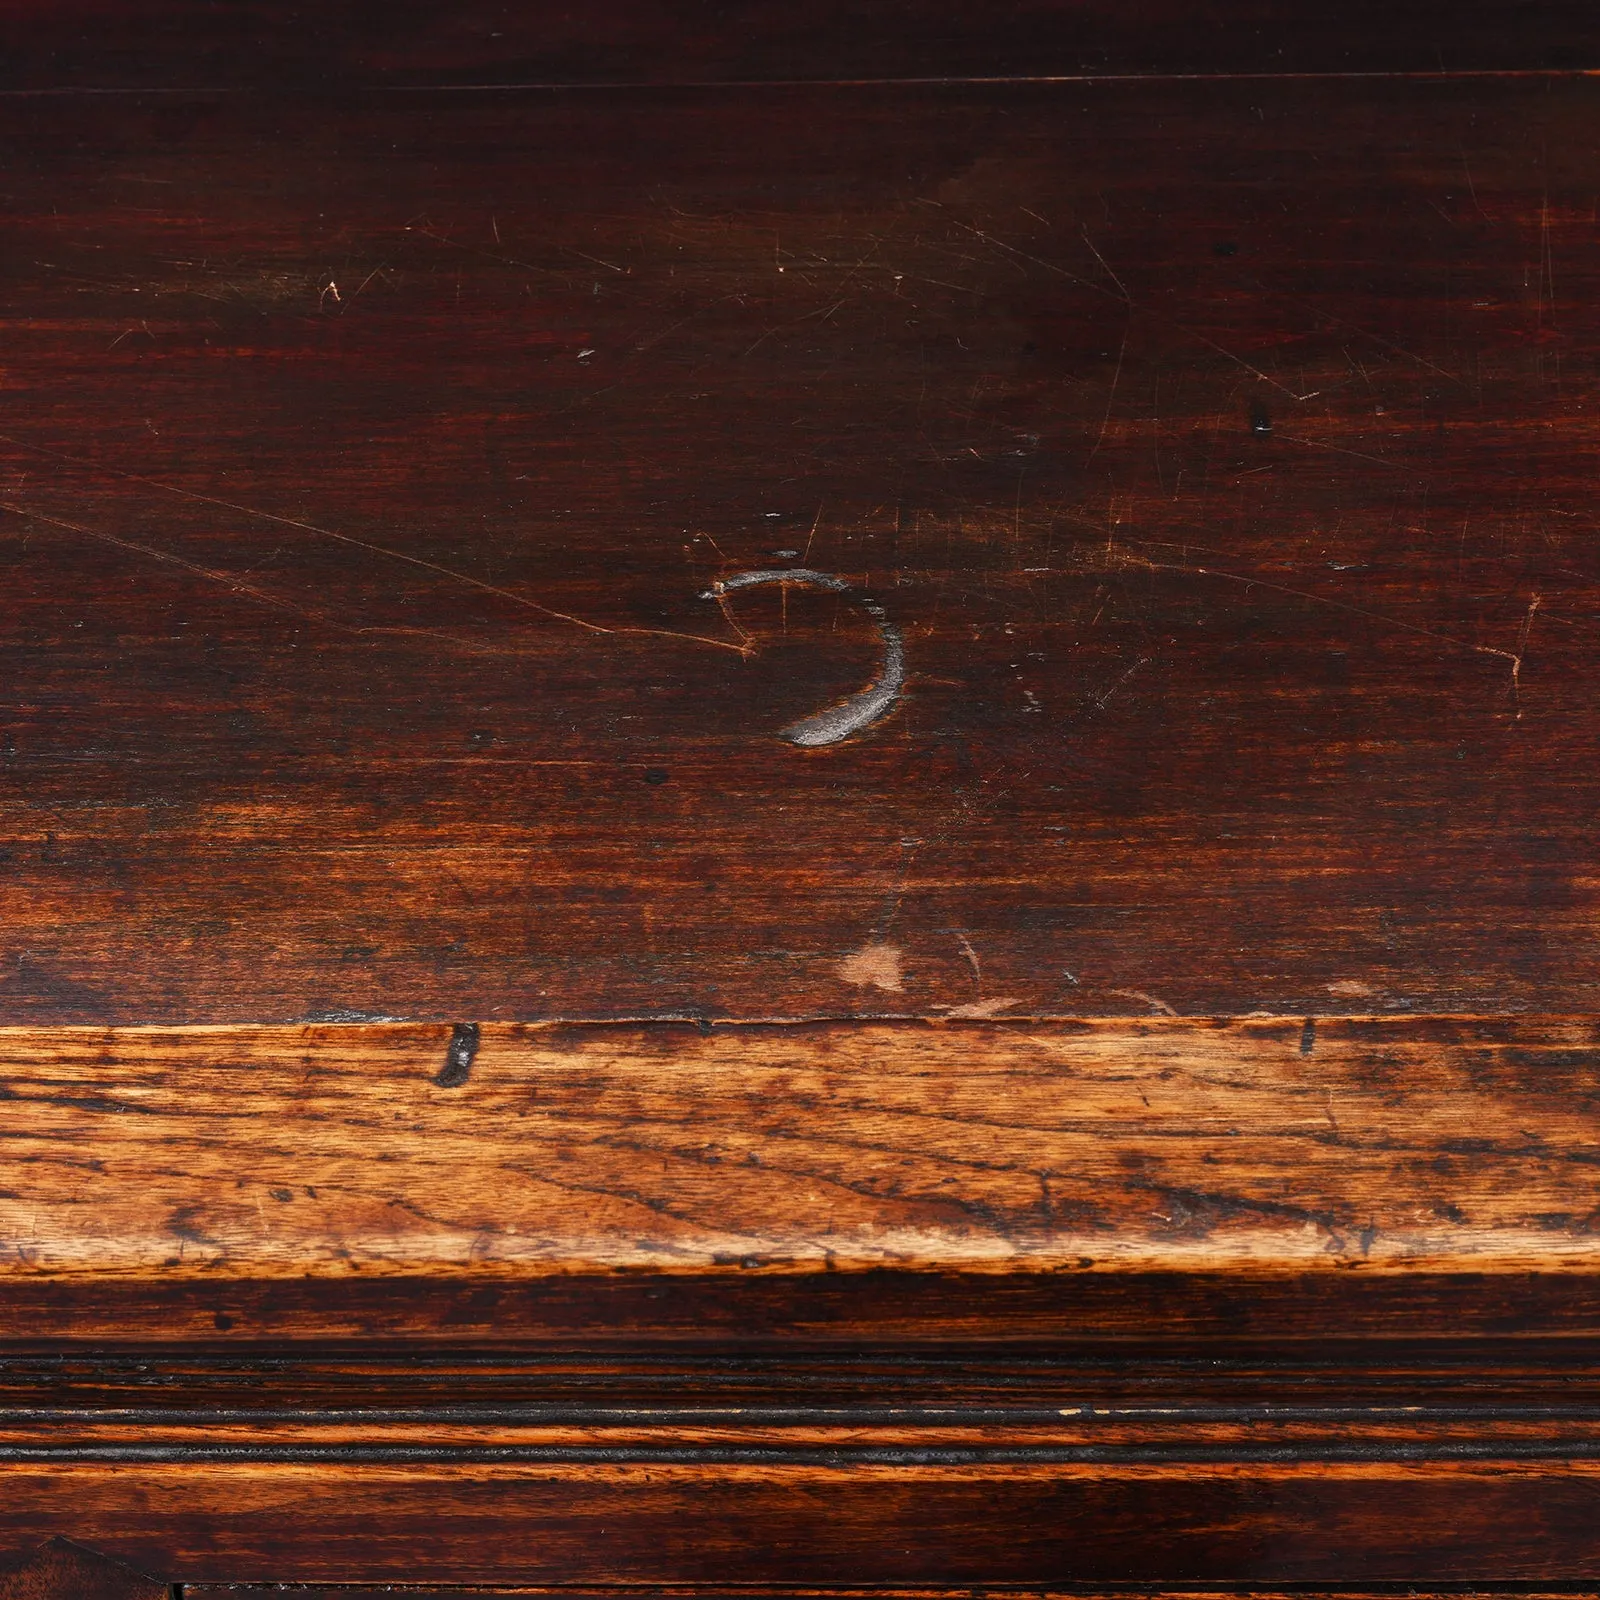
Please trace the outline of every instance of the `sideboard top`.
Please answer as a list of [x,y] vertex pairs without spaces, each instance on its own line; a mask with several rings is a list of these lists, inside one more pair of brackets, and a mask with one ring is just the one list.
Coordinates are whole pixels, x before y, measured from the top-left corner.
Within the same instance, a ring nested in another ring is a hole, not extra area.
[[[0,723],[0,998],[14,1023],[1079,1015],[1593,1010],[1599,981],[1592,761],[1599,643],[1593,513],[1596,247],[1586,141],[1600,125],[1600,90],[1585,79],[1409,80],[347,95],[325,102],[196,96],[16,97],[0,105],[9,219],[1,277],[0,551],[7,598]],[[843,704],[827,742],[793,734]]]

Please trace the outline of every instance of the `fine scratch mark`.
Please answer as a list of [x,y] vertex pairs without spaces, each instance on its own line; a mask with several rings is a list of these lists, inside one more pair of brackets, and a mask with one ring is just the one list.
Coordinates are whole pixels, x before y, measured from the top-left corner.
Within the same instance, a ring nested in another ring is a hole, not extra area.
[[362,625],[348,622],[334,612],[308,604],[301,604],[241,580],[241,575],[228,570],[207,567],[159,547],[131,540],[6,501],[0,501],[0,511],[141,555],[195,575],[267,607],[335,631],[361,637],[378,636],[432,639],[471,655],[507,659],[526,658],[528,650],[472,640],[425,627]]
[[241,582],[235,574],[204,566],[154,546],[126,539],[5,501],[0,501],[0,511],[89,538],[108,545],[140,554],[220,584],[233,592],[245,595],[257,602],[306,620],[318,622],[335,622],[333,618],[316,608],[298,605],[259,587]]
[[949,1007],[944,1010],[943,1015],[948,1020],[989,1020],[1020,1004],[1019,997],[1000,997],[993,999]]
[[[946,214],[953,226],[977,238],[991,247],[1051,272],[1074,284],[1098,294],[1127,303],[1126,290],[1119,295],[1103,285],[1082,277],[1055,263],[1020,249],[983,230]],[[945,211],[945,207],[940,202],[919,197],[914,203]]]
[[[906,678],[903,637],[877,602],[862,595],[856,600],[876,624],[884,652],[878,675],[863,689],[836,705],[781,729],[780,737],[802,747],[818,747],[838,743],[872,725],[890,710],[900,696]],[[835,575],[803,567],[745,572],[717,581],[699,597],[725,607],[727,593],[760,585],[796,583],[848,595],[853,593],[851,585]]]
[[1477,646],[1479,652],[1509,660],[1511,664],[1511,696],[1515,711],[1513,720],[1521,720],[1522,714],[1520,703],[1520,674],[1533,619],[1542,599],[1541,594],[1535,593],[1531,596],[1528,609],[1521,626],[1515,651],[1508,651],[1486,646]]
[[1462,164],[1468,188],[1475,208],[1482,219],[1486,222],[1492,221],[1481,205],[1465,149],[1462,149]]
[[1168,319],[1172,327],[1203,344],[1250,373],[1259,380],[1287,395],[1297,402],[1306,402],[1322,393],[1321,389],[1304,393],[1298,392],[1208,337],[1194,329]]
[[[1371,620],[1392,628],[1430,639],[1454,649],[1496,654],[1507,654],[1468,644],[1464,641],[1444,633],[1310,591],[1279,584],[1251,575],[1241,574],[1218,568],[1158,562],[1118,549],[1117,559],[1120,564],[1156,572],[1169,572],[1225,580],[1294,597]],[[1155,548],[1187,549],[1195,547],[1163,541],[1131,539],[1124,535],[1121,542]]]
[[[426,227],[407,225],[403,231],[415,232],[441,246],[458,250],[521,269],[536,272],[548,272],[555,269],[461,243]],[[618,274],[624,274],[626,268],[582,251],[572,246],[556,242],[555,248]],[[496,237],[498,243],[498,231],[496,227]]]
[[957,932],[957,942],[965,958],[973,970],[975,982],[981,986],[982,975],[980,959],[966,934],[962,932]]
[[1177,1017],[1179,1013],[1168,1003],[1148,993],[1134,989],[1114,988],[1106,991],[1111,994],[1136,1000],[1151,1007],[1156,1011],[1167,1016]]
[[1125,330],[1119,351],[1112,381],[1109,390],[1105,409],[1096,442],[1088,458],[1088,462],[1092,462],[1102,447],[1106,433],[1127,348],[1127,334]]
[[1133,675],[1150,662],[1150,658],[1139,658],[1101,695],[1094,698],[1093,703],[1103,712],[1110,700]]
[[1124,300],[1131,306],[1132,300],[1125,286],[1095,245],[1090,237],[1086,227],[1081,229],[1083,240],[1107,274],[1116,285]]
[[[552,608],[521,594],[406,552],[302,521],[186,489],[138,474],[96,463],[0,433],[0,443],[86,469],[106,472],[124,481],[137,483],[180,498],[225,509],[296,529],[435,573],[451,580],[595,634],[665,637],[730,650],[742,655],[749,654],[748,638],[730,641],[669,630],[624,626],[607,626]],[[182,559],[150,546],[139,545],[68,524],[57,524],[179,565],[193,566]],[[24,508],[6,507],[20,515],[37,516]],[[262,598],[257,592],[240,585],[241,591]],[[213,578],[220,575],[195,567]],[[48,522],[56,519],[38,516],[37,520]],[[283,606],[284,602],[273,600],[267,603]]]
[[813,545],[818,531],[825,507],[825,502],[819,502],[818,509],[809,533],[801,561],[802,567],[808,563]]
[[1342,1142],[1342,1133],[1334,1109],[1332,1087],[1325,1087],[1324,1092],[1325,1114],[1327,1120],[1331,1127],[1335,1142]]
[[[1292,443],[1342,454],[1395,469],[1400,468],[1400,463],[1365,452],[1355,450],[1321,441],[1288,434],[1279,433],[1276,437]],[[1272,432],[1270,421],[1265,429],[1253,429],[1258,432]]]

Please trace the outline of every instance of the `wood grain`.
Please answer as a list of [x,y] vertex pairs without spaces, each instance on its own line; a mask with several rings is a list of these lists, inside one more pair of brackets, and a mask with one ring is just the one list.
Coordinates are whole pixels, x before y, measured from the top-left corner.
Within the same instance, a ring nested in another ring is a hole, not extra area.
[[[1600,290],[1586,146],[1600,119],[1591,80],[1249,82],[258,99],[37,98],[0,107],[11,201],[1,285],[9,407],[0,442],[7,611],[0,760],[0,994],[14,1023],[565,1019],[1591,1012],[1600,1002],[1600,894],[1592,863],[1595,610],[1591,401]],[[718,577],[804,560],[880,600],[905,638],[909,683],[893,716],[838,747],[796,750],[778,731],[863,685],[880,654],[873,625],[851,596],[792,587],[702,599]]]
[[466,0],[443,8],[423,0],[390,0],[384,7],[286,4],[281,0],[235,0],[226,6],[179,0],[130,6],[113,0],[9,0],[5,13],[12,37],[0,78],[3,87],[324,90],[352,82],[393,84],[540,82],[570,84],[754,80],[1145,74],[1583,70],[1600,64],[1593,8],[1563,0],[1528,6],[1501,0],[1464,7],[1423,0],[1398,8],[1364,0],[1311,0],[1292,8],[1270,0],[1234,0],[1197,6],[1177,0],[1145,0],[1135,9],[1096,0],[1010,0],[1005,6],[977,6],[962,0],[833,0],[801,8],[765,0],[693,8],[657,0],[615,0],[600,11],[567,4],[507,5],[501,0]]
[[500,1277],[582,1272],[845,1271],[884,1266],[965,1271],[1592,1272],[1600,1050],[1593,1023],[1417,1019],[773,1028],[697,1030],[486,1027],[466,1083],[440,1087],[447,1031],[403,1026],[100,1032],[12,1030],[0,1035],[9,1192],[0,1201],[8,1278],[291,1279],[385,1275]]
[[[526,1587],[509,1590],[499,1586],[494,1590],[430,1589],[417,1594],[416,1600],[491,1600],[495,1596],[537,1596],[544,1600],[616,1600],[615,1592]],[[283,1600],[282,1592],[273,1587],[185,1585],[184,1600]],[[956,1600],[957,1591],[884,1589],[856,1590],[830,1588],[825,1594],[847,1600]],[[364,1590],[342,1586],[335,1590],[313,1588],[300,1591],[298,1600],[382,1600],[393,1593],[392,1588]],[[1479,1587],[1473,1591],[1488,1600],[1566,1600],[1568,1591],[1540,1592],[1523,1587],[1497,1592],[1493,1588]],[[794,1588],[753,1588],[736,1592],[770,1600],[820,1600],[824,1592]],[[735,1591],[718,1591],[712,1588],[678,1589],[657,1589],[669,1600],[686,1600],[691,1594],[707,1600],[731,1600]],[[1216,1590],[1188,1591],[1168,1589],[1169,1600],[1214,1600]],[[1336,1591],[1345,1600],[1387,1600],[1384,1590],[1367,1594],[1346,1587]],[[1306,1591],[1257,1591],[1264,1600],[1296,1600]],[[1019,1600],[1045,1600],[1053,1591],[1009,1590]],[[1417,1600],[1452,1600],[1455,1591],[1432,1593],[1416,1589]],[[1073,1590],[1083,1600],[1112,1600],[1118,1590],[1099,1595]],[[973,1592],[966,1588],[958,1592],[965,1597]]]
[[1540,1352],[1526,1339],[1327,1342],[1132,1341],[1101,1337],[1034,1348],[943,1344],[916,1351],[784,1347],[764,1356],[673,1351],[524,1354],[293,1344],[218,1352],[57,1348],[0,1359],[0,1544],[61,1527],[150,1570],[187,1580],[520,1583],[993,1583],[1308,1581],[1588,1575],[1592,1569],[1600,1355],[1592,1339]]
[[[1594,870],[1596,207],[1599,35],[1589,11],[1245,7],[726,7],[720,25],[634,0],[604,19],[558,7],[221,7],[22,4],[0,99],[0,1556],[71,1537],[166,1582],[741,1592],[1592,1584],[1600,1575],[1600,1274],[1595,1271],[1600,884]],[[883,705],[847,740],[800,748],[783,732],[872,682]]]
[[57,1537],[11,1571],[0,1572],[0,1600],[170,1600],[170,1587],[145,1578],[118,1564]]

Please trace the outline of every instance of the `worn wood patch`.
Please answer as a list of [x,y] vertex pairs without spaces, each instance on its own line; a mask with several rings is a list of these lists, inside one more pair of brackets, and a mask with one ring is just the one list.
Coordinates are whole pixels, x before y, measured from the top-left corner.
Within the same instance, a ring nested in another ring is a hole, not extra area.
[[443,1274],[481,1279],[582,1272],[905,1269],[1125,1271],[1586,1272],[1594,1270],[1600,1045],[1592,1020],[1419,1018],[970,1024],[772,1028],[354,1027],[0,1031],[0,1121],[7,1179],[0,1206],[7,1281],[143,1276],[155,1281]]

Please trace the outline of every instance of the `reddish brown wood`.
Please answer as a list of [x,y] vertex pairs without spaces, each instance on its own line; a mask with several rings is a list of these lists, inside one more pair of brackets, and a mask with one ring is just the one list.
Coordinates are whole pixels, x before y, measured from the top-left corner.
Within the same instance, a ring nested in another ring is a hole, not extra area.
[[[763,1600],[822,1600],[823,1594],[843,1600],[879,1600],[949,1600],[972,1595],[974,1590],[944,1591],[935,1589],[807,1590],[792,1587],[780,1589],[753,1588],[725,1592],[730,1598],[733,1594],[758,1596]],[[498,1587],[493,1590],[430,1589],[413,1592],[417,1600],[491,1600],[491,1596],[539,1596],[543,1600],[615,1600],[616,1591],[582,1591],[534,1587],[511,1590]],[[287,1600],[281,1589],[202,1585],[185,1585],[183,1600]],[[364,1590],[342,1586],[332,1589],[297,1589],[296,1600],[388,1600],[394,1589]],[[677,1589],[657,1588],[651,1591],[672,1600],[687,1600],[690,1595],[705,1600],[723,1600],[723,1593],[702,1587]],[[1506,1592],[1520,1600],[1565,1600],[1565,1591],[1543,1595],[1521,1588]],[[1176,1589],[1166,1592],[1173,1600],[1215,1600],[1216,1590],[1205,1590],[1186,1595]],[[1044,1600],[1052,1591],[1007,1590],[1017,1600]],[[1368,1596],[1357,1590],[1339,1590],[1345,1600],[1377,1600],[1386,1593],[1382,1589]],[[1306,1593],[1302,1589],[1277,1595],[1257,1590],[1264,1600],[1288,1600]],[[1447,1591],[1436,1596],[1412,1589],[1418,1600],[1443,1600],[1459,1591]],[[1494,1591],[1480,1588],[1473,1591],[1489,1600],[1499,1600]]]
[[[1595,1102],[1600,894],[1593,868],[1598,573],[1592,559],[1596,85],[1547,66],[1592,65],[1593,19],[1552,8],[1513,35],[1486,9],[1402,18],[1076,7],[934,12],[908,44],[904,9],[743,9],[721,30],[630,4],[603,39],[587,14],[396,6],[372,25],[344,9],[13,7],[30,32],[0,103],[0,1372],[0,1552],[66,1534],[171,1582],[860,1588],[1593,1583],[1600,1447]],[[877,680],[892,705],[848,741],[800,748],[781,731]],[[427,87],[493,77],[588,86],[504,91]]]
[[[1209,1023],[1151,1022],[692,1029],[488,1026],[462,1078],[440,1084],[451,1046],[446,1029],[396,1025],[190,1030],[14,1030],[0,1034],[0,1076],[13,1169],[0,1224],[13,1249],[0,1274],[14,1284],[238,1284],[322,1280],[331,1310],[343,1285],[388,1277],[421,1280],[452,1300],[460,1287],[517,1289],[554,1274],[807,1275],[884,1270],[987,1274],[1507,1276],[1592,1274],[1599,1051],[1591,1022],[1401,1020]],[[25,1338],[30,1322],[5,1318],[3,1332]]]
[[[661,93],[655,97],[451,96],[310,103],[45,99],[11,103],[4,496],[9,605],[4,992],[12,1021],[185,1022],[388,1016],[456,1022],[541,1018],[1180,1014],[1590,1010],[1597,1002],[1599,904],[1591,864],[1595,572],[1589,559],[1595,251],[1585,142],[1600,110],[1590,81],[1540,80]],[[871,622],[844,596],[759,589],[728,602],[758,654],[701,594],[718,576],[803,558],[880,597],[905,635],[910,681],[897,713],[846,745],[798,751],[777,730],[865,682],[879,654]]]
[[116,1562],[57,1537],[12,1570],[0,1573],[0,1600],[170,1600],[170,1587],[144,1578]]
[[975,1468],[717,1467],[702,1462],[574,1468],[479,1466],[86,1467],[4,1469],[0,1530],[68,1520],[101,1545],[196,1580],[275,1574],[280,1582],[360,1573],[367,1581],[624,1583],[725,1582],[730,1570],[758,1583],[921,1585],[988,1582],[1059,1586],[1122,1581],[1182,1583],[1401,1581],[1421,1569],[1461,1582],[1488,1568],[1507,1581],[1594,1580],[1593,1522],[1600,1511],[1600,1479],[1591,1468],[1295,1466],[1218,1467],[1190,1461],[1152,1469],[984,1464]]

